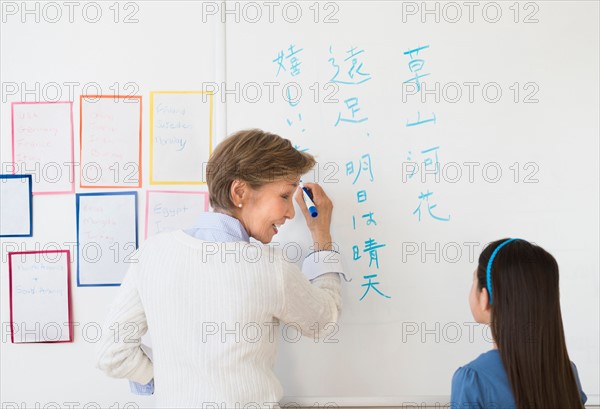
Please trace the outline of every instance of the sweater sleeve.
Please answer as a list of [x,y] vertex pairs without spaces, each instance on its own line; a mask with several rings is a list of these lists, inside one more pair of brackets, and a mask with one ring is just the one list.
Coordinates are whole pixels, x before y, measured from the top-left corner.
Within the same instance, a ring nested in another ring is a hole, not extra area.
[[126,378],[142,384],[147,384],[153,377],[153,364],[141,348],[141,338],[147,331],[147,324],[146,317],[136,284],[137,265],[133,264],[129,269],[118,291],[117,297],[110,306],[108,315],[102,330],[102,334],[97,351],[97,367],[111,377],[120,378]]
[[[339,267],[339,263],[327,263],[323,256],[319,262],[319,273],[317,277],[309,281],[307,271],[301,271],[296,265],[283,261],[283,291],[284,299],[282,312],[276,317],[284,322],[294,326],[300,330],[303,335],[314,337],[322,336],[336,330],[336,323],[340,315],[341,309],[341,281]],[[309,264],[314,271],[314,261],[307,257],[302,270],[306,270]]]

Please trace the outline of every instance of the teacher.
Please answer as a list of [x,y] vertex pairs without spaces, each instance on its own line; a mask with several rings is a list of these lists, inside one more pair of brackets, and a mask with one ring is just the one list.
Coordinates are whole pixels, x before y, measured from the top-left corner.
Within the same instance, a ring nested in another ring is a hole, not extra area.
[[[203,213],[193,228],[160,234],[149,238],[135,254],[136,262],[131,265],[110,308],[98,350],[98,367],[110,376],[129,379],[141,384],[155,382],[157,407],[265,407],[276,407],[283,394],[282,388],[273,371],[276,356],[277,330],[280,321],[292,325],[306,335],[325,334],[338,319],[341,307],[340,289],[342,272],[339,254],[333,250],[330,229],[333,204],[319,184],[305,183],[319,212],[317,217],[311,217],[303,200],[302,191],[298,186],[300,177],[317,164],[313,156],[295,149],[290,141],[277,135],[255,129],[236,132],[217,146],[207,165],[207,181],[212,212]],[[270,242],[285,222],[295,215],[292,197],[297,201],[315,245],[304,260],[302,270],[287,260],[280,250],[250,242],[251,237],[265,245]],[[151,337],[153,349],[152,361],[142,350],[140,339],[147,331]]]

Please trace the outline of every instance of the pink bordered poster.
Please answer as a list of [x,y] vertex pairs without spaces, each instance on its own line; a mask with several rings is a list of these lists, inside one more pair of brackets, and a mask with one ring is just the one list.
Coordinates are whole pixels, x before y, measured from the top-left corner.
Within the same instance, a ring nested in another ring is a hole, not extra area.
[[12,343],[67,342],[72,342],[71,296],[70,291],[70,252],[66,250],[8,252],[9,270],[9,292],[11,339]]
[[74,193],[75,189],[74,174],[74,147],[72,102],[13,102],[11,106],[13,174],[31,174],[33,178],[33,195],[40,194],[55,194]]
[[145,238],[159,233],[171,231],[179,229],[191,228],[196,221],[200,213],[208,211],[209,205],[208,192],[176,191],[146,191],[146,205]]

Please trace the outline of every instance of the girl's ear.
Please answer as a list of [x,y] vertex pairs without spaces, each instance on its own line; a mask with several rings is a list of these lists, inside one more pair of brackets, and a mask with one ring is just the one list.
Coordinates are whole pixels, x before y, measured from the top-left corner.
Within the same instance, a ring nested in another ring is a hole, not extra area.
[[478,306],[484,318],[486,324],[489,324],[491,321],[491,305],[489,302],[489,294],[486,287],[483,287],[479,294],[478,301]]

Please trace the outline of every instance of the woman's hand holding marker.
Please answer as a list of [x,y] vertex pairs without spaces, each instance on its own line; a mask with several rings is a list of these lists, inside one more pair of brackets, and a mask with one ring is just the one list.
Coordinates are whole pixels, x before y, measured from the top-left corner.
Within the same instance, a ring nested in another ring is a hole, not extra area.
[[[305,183],[304,186],[300,185],[295,195],[295,198],[305,218],[308,227],[315,243],[315,250],[332,250],[332,243],[330,229],[333,205],[330,199],[320,185],[312,183]],[[319,215],[314,218],[309,211],[309,207],[305,201],[306,192],[302,187],[309,191],[312,196],[312,200]]]
[[318,216],[318,212],[314,203],[312,199],[312,193],[303,185],[302,181],[299,182],[299,186],[303,191],[303,198],[306,205],[310,214],[313,218]]

